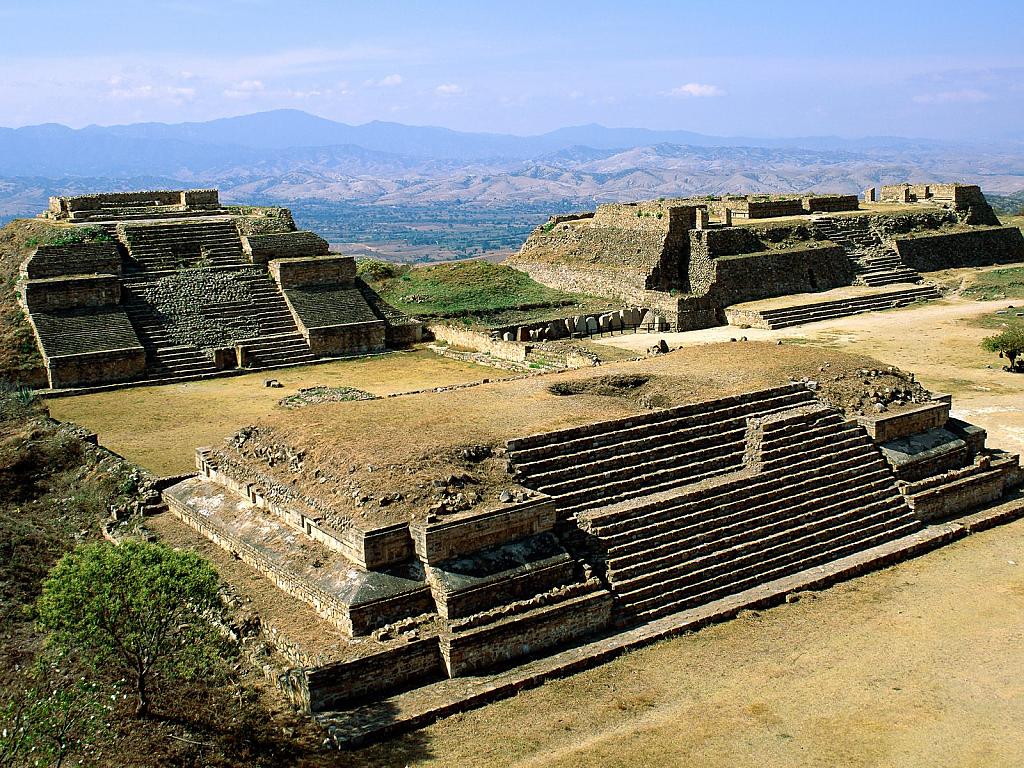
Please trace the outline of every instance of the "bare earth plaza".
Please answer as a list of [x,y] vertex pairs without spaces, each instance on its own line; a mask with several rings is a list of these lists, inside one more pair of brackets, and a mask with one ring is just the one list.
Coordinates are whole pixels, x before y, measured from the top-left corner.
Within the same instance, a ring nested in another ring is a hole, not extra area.
[[[144,510],[144,525],[161,541],[208,557],[251,618],[240,641],[246,658],[285,702],[314,719],[332,746],[356,749],[629,655],[655,653],[650,644],[783,604],[1024,517],[1021,427],[996,426],[997,442],[947,394],[871,349],[795,336],[808,327],[916,316],[948,301],[949,277],[1024,262],[1022,231],[1002,224],[976,185],[904,183],[851,195],[680,198],[602,205],[594,212],[550,217],[505,264],[546,287],[588,295],[591,303],[550,307],[488,325],[409,315],[388,303],[355,265],[313,232],[297,230],[288,209],[221,205],[215,189],[56,196],[37,220],[57,243],[30,247],[20,269],[17,293],[39,354],[39,384],[52,413],[85,426],[84,437],[139,462],[156,493]],[[160,442],[159,411],[181,407],[159,394],[216,387],[229,400],[255,388],[268,396],[245,412],[251,423],[212,422],[213,440]],[[88,404],[135,400],[128,413],[112,420]],[[162,446],[148,454],[118,424]],[[338,376],[372,381],[362,387],[326,385]],[[374,381],[374,366],[395,378]]]

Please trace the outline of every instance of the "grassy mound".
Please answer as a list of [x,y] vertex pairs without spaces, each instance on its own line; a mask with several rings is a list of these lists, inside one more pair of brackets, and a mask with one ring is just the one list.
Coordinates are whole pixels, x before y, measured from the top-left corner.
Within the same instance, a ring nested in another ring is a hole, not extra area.
[[362,261],[359,265],[359,275],[390,304],[407,313],[421,317],[454,317],[472,314],[485,314],[520,308],[569,305],[584,302],[588,297],[556,290],[538,283],[523,272],[498,264],[475,260],[421,267],[413,267],[377,261]]

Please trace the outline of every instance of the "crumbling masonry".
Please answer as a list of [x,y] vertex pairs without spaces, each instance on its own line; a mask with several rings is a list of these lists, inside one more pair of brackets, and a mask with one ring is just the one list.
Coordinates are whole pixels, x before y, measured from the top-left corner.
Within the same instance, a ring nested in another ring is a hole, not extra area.
[[419,340],[421,325],[386,307],[356,275],[354,259],[330,253],[326,241],[311,232],[297,231],[288,209],[221,206],[216,189],[102,194],[52,198],[44,217],[68,224],[67,245],[40,245],[22,266],[20,294],[44,361],[51,388],[74,388],[137,380],[173,380],[216,375],[240,369],[255,369],[306,363],[318,358],[373,352]]

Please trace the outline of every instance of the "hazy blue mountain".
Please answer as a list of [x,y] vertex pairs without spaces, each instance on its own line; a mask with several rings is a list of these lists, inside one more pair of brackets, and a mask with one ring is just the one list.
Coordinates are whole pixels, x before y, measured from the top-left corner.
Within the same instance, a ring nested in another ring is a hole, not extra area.
[[116,175],[129,173],[166,174],[197,174],[216,168],[248,163],[278,151],[315,147],[353,147],[421,160],[487,161],[491,162],[527,160],[567,150],[620,150],[662,144],[709,147],[799,148],[826,151],[885,152],[938,149],[945,145],[929,140],[882,137],[858,139],[815,137],[784,139],[709,136],[687,131],[661,131],[633,128],[609,128],[595,124],[563,128],[537,136],[459,132],[444,128],[377,121],[355,126],[329,120],[296,110],[285,109],[202,122],[173,124],[149,123],[103,127],[91,126],[76,130],[53,124],[0,130],[0,175],[49,175],[53,174]]

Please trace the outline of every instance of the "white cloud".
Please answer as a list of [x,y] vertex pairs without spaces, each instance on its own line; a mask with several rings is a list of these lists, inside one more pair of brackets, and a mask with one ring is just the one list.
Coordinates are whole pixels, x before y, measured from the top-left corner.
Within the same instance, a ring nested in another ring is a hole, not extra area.
[[109,88],[107,95],[113,99],[123,101],[166,101],[175,104],[181,104],[196,97],[196,88],[169,84],[163,84],[148,82],[139,82],[121,75],[113,75],[106,81]]
[[695,83],[688,83],[672,89],[667,93],[671,96],[680,97],[711,97],[723,95],[724,91],[717,86],[711,84]]
[[368,86],[377,87],[394,87],[402,84],[403,80],[402,76],[399,74],[390,74],[378,80],[367,80],[365,84]]
[[247,99],[265,90],[264,84],[261,80],[251,79],[235,83],[223,91],[223,95],[228,98],[235,99]]
[[464,93],[464,89],[456,83],[446,83],[437,86],[435,91],[438,95],[445,96],[452,96]]
[[988,101],[992,98],[988,93],[975,89],[964,89],[925,94],[921,94],[914,96],[913,100],[918,103],[927,104],[963,104],[980,103]]

